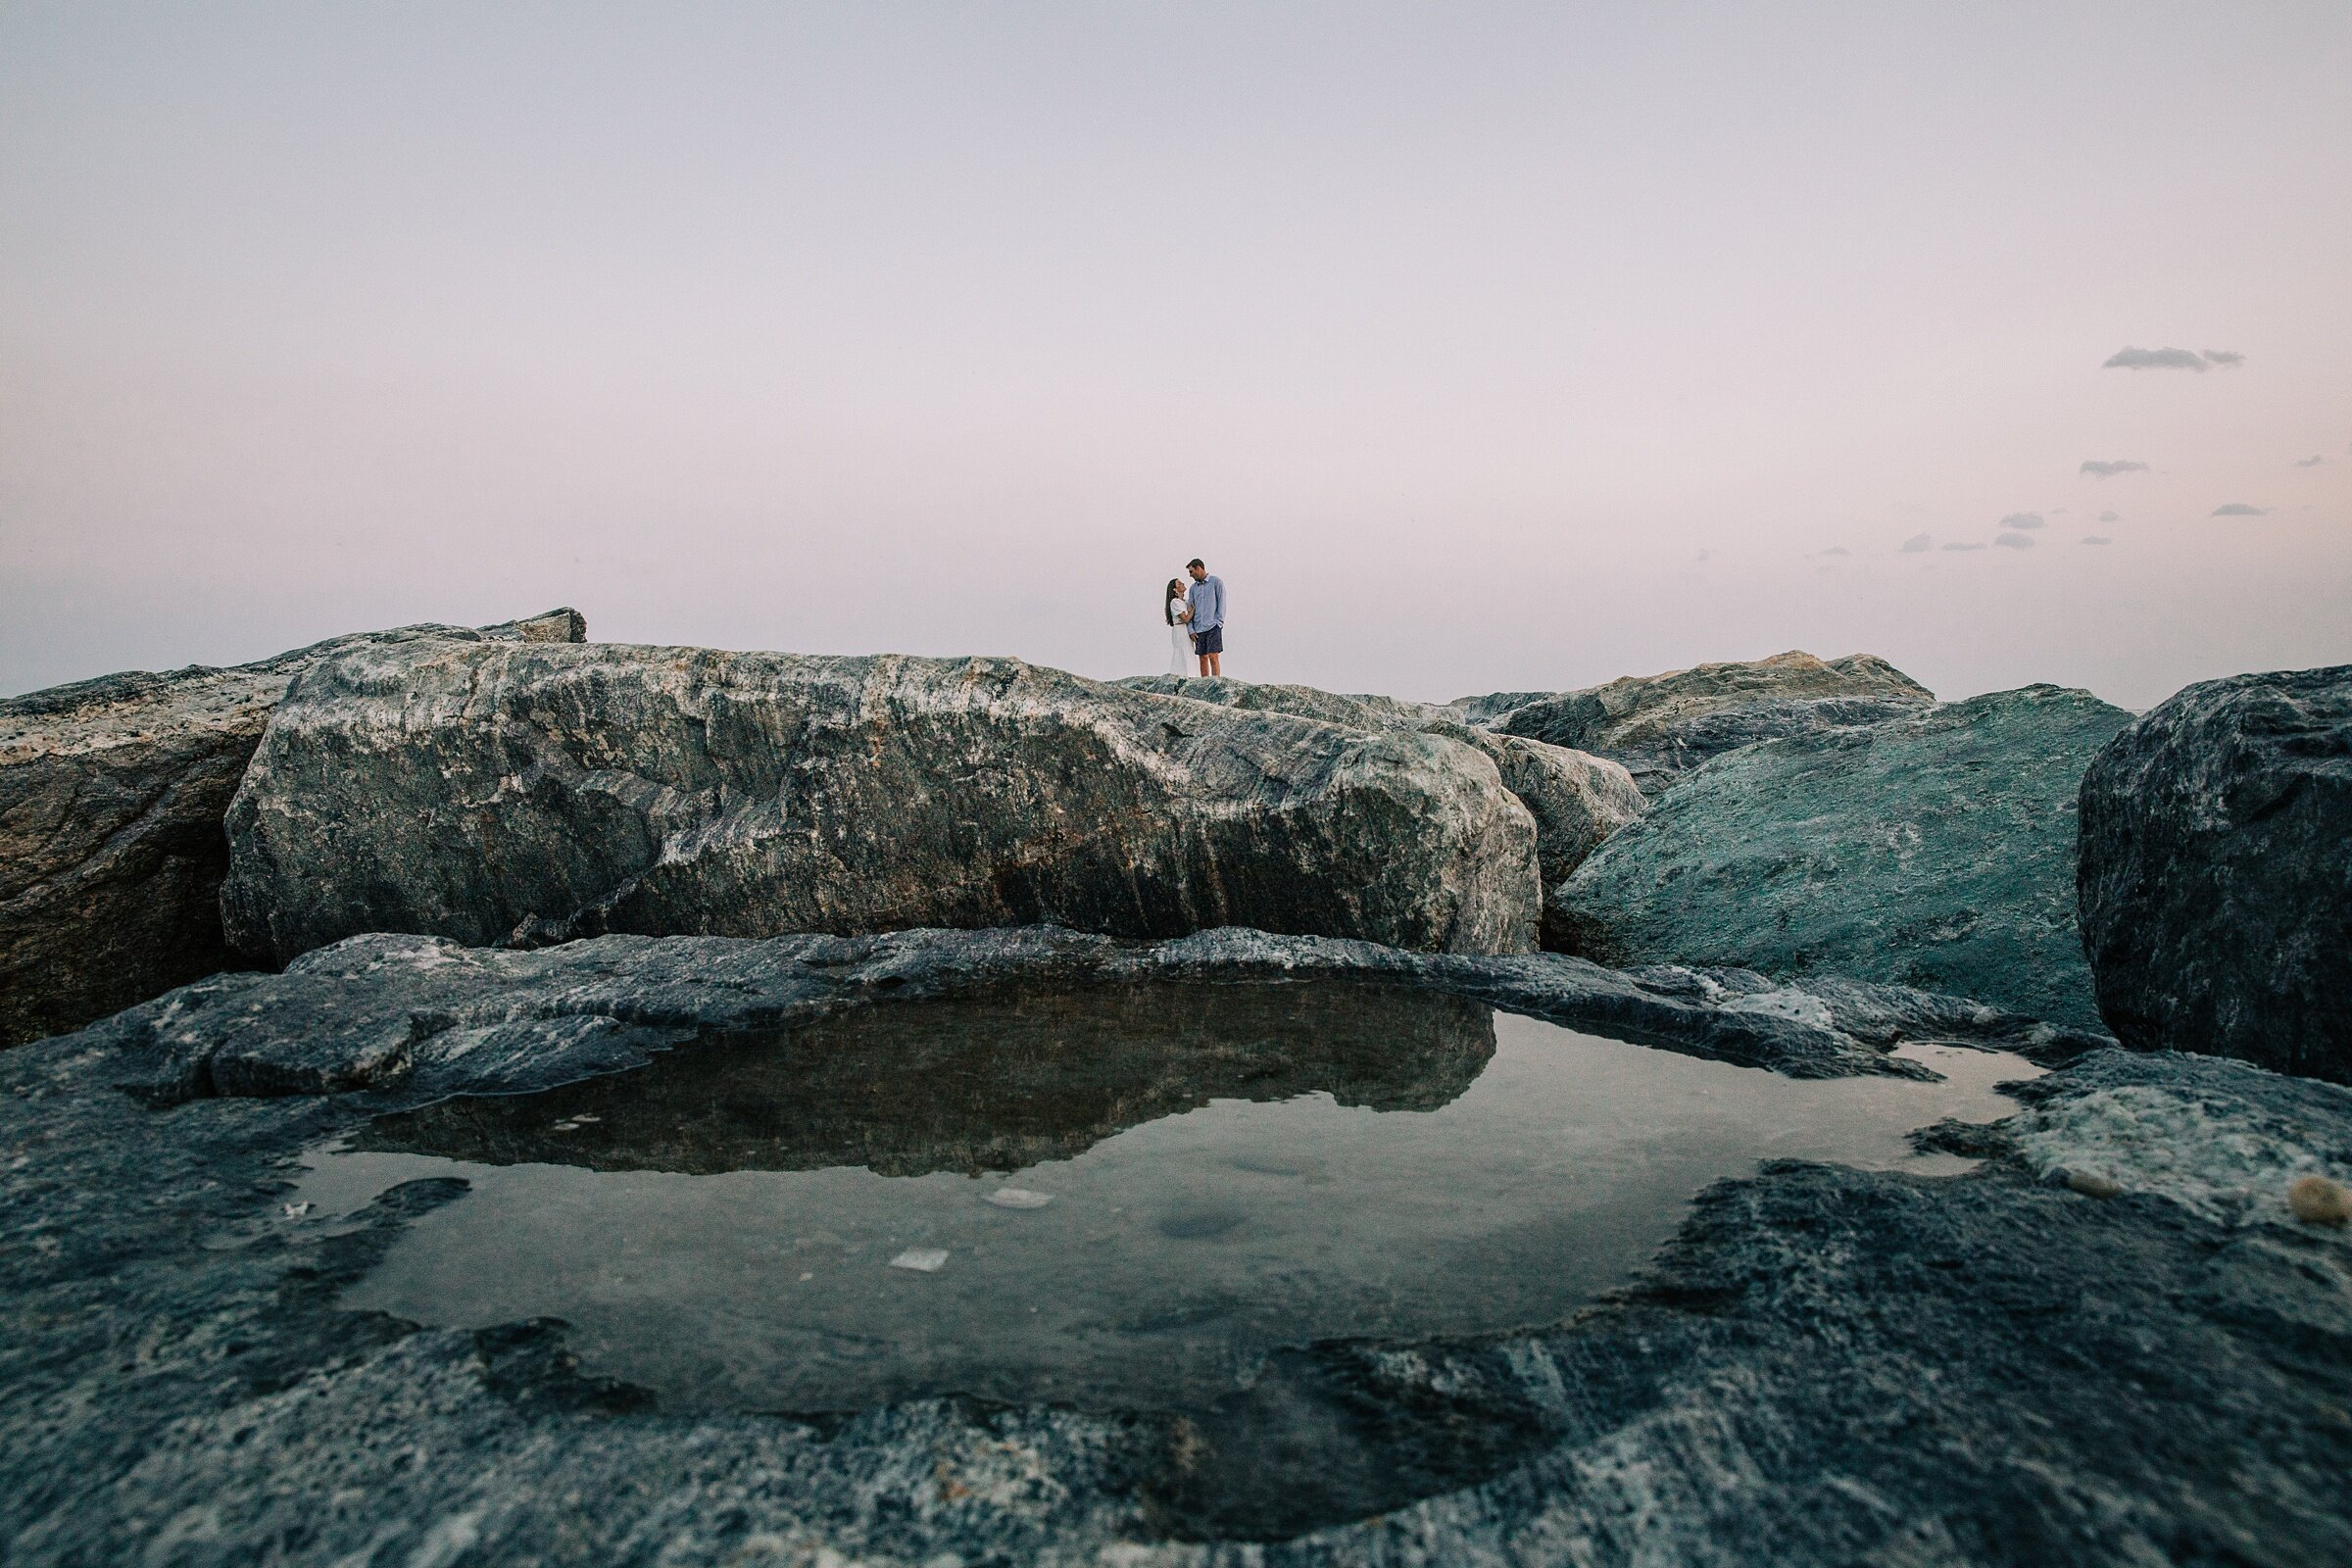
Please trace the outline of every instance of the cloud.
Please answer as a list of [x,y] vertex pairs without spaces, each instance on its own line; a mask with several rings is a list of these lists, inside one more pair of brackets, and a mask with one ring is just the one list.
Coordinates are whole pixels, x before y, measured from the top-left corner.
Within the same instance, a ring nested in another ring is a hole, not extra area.
[[1988,548],[1983,543],[1946,543],[1941,547],[1944,552],[1977,551]]
[[2087,460],[2081,464],[2079,472],[2103,479],[2124,473],[2148,470],[2150,466],[2142,462],[2128,460],[2100,461]]
[[2183,349],[2169,347],[2152,350],[2126,346],[2104,362],[2102,368],[2135,369],[2183,369],[2202,372],[2213,366],[2234,367],[2243,364],[2244,356],[2234,351],[2206,351],[2201,355]]
[[2114,522],[2120,520],[2120,514],[2110,510],[2101,512],[2097,520],[2101,522]]
[[1925,553],[1931,549],[1933,542],[1931,533],[1922,532],[1907,538],[1900,547],[1901,553]]
[[1999,526],[2006,529],[2040,529],[2047,525],[2044,518],[2040,513],[2014,513],[2002,518]]
[[1825,556],[1844,557],[1851,553],[1843,546],[1838,546],[1830,548],[1821,553]]
[[1711,548],[1707,548],[1699,551],[1694,559],[1699,562],[1704,562],[1712,558],[1713,552]]
[[2260,508],[2241,503],[2230,503],[2215,509],[2211,515],[2216,517],[2230,516],[2258,516],[2267,514],[2269,509]]
[[2323,456],[2315,455],[2307,459],[2297,461],[2294,466],[2301,467],[2310,467],[2320,466],[2325,462]]
[[2003,548],[2022,549],[2033,548],[2036,542],[2032,536],[2023,533],[2005,532],[1996,537],[1994,544]]
[[2106,546],[2112,543],[2111,538],[2107,536],[2089,535],[2082,538],[2081,542],[2084,545],[2091,546]]

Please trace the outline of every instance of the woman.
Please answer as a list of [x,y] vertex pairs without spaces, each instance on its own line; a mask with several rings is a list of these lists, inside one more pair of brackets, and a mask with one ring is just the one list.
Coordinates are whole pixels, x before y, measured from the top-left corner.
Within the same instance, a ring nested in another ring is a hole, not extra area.
[[1171,578],[1166,585],[1163,612],[1171,633],[1171,662],[1168,674],[1181,677],[1188,675],[1194,663],[1192,642],[1188,624],[1192,617],[1185,582],[1180,578]]

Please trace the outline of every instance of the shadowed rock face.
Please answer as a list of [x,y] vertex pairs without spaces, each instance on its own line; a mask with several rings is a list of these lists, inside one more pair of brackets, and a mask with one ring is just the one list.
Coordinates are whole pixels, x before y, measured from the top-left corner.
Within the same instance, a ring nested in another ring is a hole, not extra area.
[[1124,935],[1164,936],[1226,924],[1363,938],[1420,950],[1503,954],[1533,947],[1539,896],[1533,822],[1477,750],[1419,734],[1376,733],[1134,693],[1008,660],[843,659],[607,645],[570,648],[490,645],[361,650],[316,666],[279,710],[228,813],[232,863],[222,902],[231,940],[285,957],[361,931],[418,931],[475,944],[551,941],[607,932],[748,935],[1051,922]]
[[1152,983],[1028,991],[831,1014],[788,1030],[731,1034],[682,1047],[640,1069],[525,1097],[461,1097],[371,1124],[355,1147],[427,1153],[487,1164],[540,1163],[694,1173],[862,1166],[887,1176],[1010,1171],[1072,1157],[1122,1130],[1223,1099],[1279,1101],[1317,1091],[1369,1109],[1434,1110],[1460,1096],[1496,1049],[1491,1009],[1461,997],[1393,985],[1330,982],[1182,987]]
[[2102,1014],[2125,1045],[2235,1056],[2281,1071],[2352,1083],[2352,666],[2228,677],[2187,687],[2118,735],[2093,760],[2081,788],[2080,920]]
[[1496,733],[1455,721],[1450,710],[1377,696],[1338,695],[1303,686],[1251,683],[1228,679],[1154,676],[1124,679],[1122,686],[1256,711],[1282,712],[1368,730],[1398,729],[1439,736],[1481,750],[1495,763],[1503,783],[1534,815],[1542,881],[1546,890],[1561,881],[1606,837],[1643,813],[1647,802],[1626,769],[1614,761],[1540,741]]
[[1783,976],[1838,973],[1976,998],[2075,1027],[2097,1028],[2097,1014],[2074,921],[2075,804],[2082,769],[2132,716],[2082,692],[2038,685],[1949,705],[1920,718],[1766,743],[1714,760],[1657,802],[1648,817],[1605,843],[1546,903],[1546,941],[1602,961],[1726,963]]
[[1917,715],[1934,705],[1933,694],[1883,660],[1865,654],[1825,661],[1799,651],[1753,662],[1710,663],[1651,677],[1623,677],[1597,687],[1566,693],[1506,693],[1462,700],[1452,705],[1466,722],[1611,759],[1624,764],[1645,795],[1655,797],[1688,771],[1724,752],[1764,740]]
[[313,662],[349,648],[455,640],[581,641],[586,628],[576,611],[559,610],[530,619],[476,629],[427,625],[348,636],[242,666],[122,673],[0,701],[0,1046],[71,1029],[236,961],[221,930],[218,895],[229,861],[221,818],[272,711],[295,677]]

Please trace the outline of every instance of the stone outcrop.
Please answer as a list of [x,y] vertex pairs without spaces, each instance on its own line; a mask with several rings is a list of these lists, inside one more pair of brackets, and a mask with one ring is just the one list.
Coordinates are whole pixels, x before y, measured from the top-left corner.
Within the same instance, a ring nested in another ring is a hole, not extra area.
[[1133,692],[1012,661],[807,657],[669,648],[419,644],[353,651],[314,666],[278,710],[228,812],[231,865],[222,900],[230,940],[282,958],[362,931],[415,931],[475,944],[547,942],[608,932],[743,934],[1054,923],[1132,936],[1169,936],[1224,924],[1362,938],[1414,949],[1494,954],[1533,948],[1540,897],[1533,822],[1480,750],[1419,733],[1375,732]]
[[2352,665],[2241,676],[2190,685],[2119,734],[2096,758],[2082,782],[2079,915],[2101,1013],[2127,1046],[2236,1056],[2284,1072],[2352,1082]]
[[1760,741],[1917,715],[1934,706],[1933,694],[1880,658],[1858,654],[1827,662],[1800,651],[1757,661],[1709,663],[1650,677],[1623,677],[1590,689],[1555,693],[1517,692],[1463,699],[1449,706],[1464,722],[1608,758],[1623,763],[1645,794],[1654,797],[1690,770],[1721,753]]
[[1156,675],[1124,678],[1115,684],[1130,690],[1190,699],[1247,710],[1285,713],[1363,729],[1414,729],[1429,721],[1450,718],[1453,714],[1440,706],[1370,694],[1336,694],[1300,684],[1256,683],[1226,677],[1187,677]]
[[576,611],[559,610],[537,617],[478,629],[426,625],[343,637],[246,665],[116,674],[0,701],[0,1047],[65,1031],[235,961],[223,938],[217,904],[228,858],[221,818],[271,712],[297,674],[318,660],[355,647],[454,640],[581,641],[586,627]]
[[1976,998],[2078,1027],[2097,1028],[2098,1015],[2075,922],[2076,800],[2083,768],[2132,717],[2084,692],[2037,686],[1954,703],[1916,718],[1773,741],[1714,760],[1655,803],[1648,816],[1603,844],[1546,902],[1546,943],[1611,962],[1731,963],[1785,977],[1838,973]]
[[[812,1418],[661,1409],[640,1390],[580,1375],[559,1322],[444,1329],[343,1308],[338,1299],[441,1205],[468,1200],[460,1180],[411,1181],[331,1225],[289,1201],[305,1152],[453,1093],[547,1085],[641,1062],[662,1031],[774,1026],[1059,978],[1222,981],[1345,973],[1545,1005],[1549,1016],[1639,1006],[1653,1024],[1786,1025],[1807,996],[1843,1029],[1864,989],[1894,1014],[1912,1010],[1898,988],[1782,989],[1775,1011],[1736,1012],[1737,976],[1616,975],[1557,955],[1464,958],[1222,931],[1148,949],[1056,931],[749,941],[615,938],[537,952],[474,953],[423,938],[363,937],[271,975],[220,975],[85,1032],[0,1056],[0,1203],[14,1227],[0,1271],[0,1555],[26,1568],[76,1563],[794,1562],[1313,1563],[2330,1562],[2352,1531],[2352,1322],[2341,1232],[2294,1222],[2278,1188],[2294,1175],[2352,1176],[2352,1091],[2211,1057],[2098,1050],[2031,1084],[2016,1118],[1970,1134],[1983,1166],[1962,1180],[1784,1161],[1710,1189],[1646,1274],[1568,1322],[1413,1345],[1335,1341],[1268,1359],[1258,1439],[1241,1418],[938,1399]],[[121,1090],[168,1082],[195,1067],[167,1114]],[[285,1099],[235,1098],[294,1086],[270,1062],[316,1075]]]
[[1153,675],[1123,680],[1122,686],[1256,711],[1283,712],[1366,730],[1405,730],[1444,737],[1484,751],[1495,764],[1504,783],[1536,818],[1541,877],[1546,890],[1564,879],[1596,845],[1646,810],[1646,800],[1623,766],[1608,760],[1539,741],[1457,723],[1450,710],[1379,696],[1331,694],[1306,686]]

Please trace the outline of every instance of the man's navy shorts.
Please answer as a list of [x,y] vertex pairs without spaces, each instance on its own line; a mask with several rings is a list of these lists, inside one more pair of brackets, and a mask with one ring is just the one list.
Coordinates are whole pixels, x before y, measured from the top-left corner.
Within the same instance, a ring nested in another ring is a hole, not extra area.
[[1191,636],[1196,656],[1221,655],[1223,649],[1222,624]]

